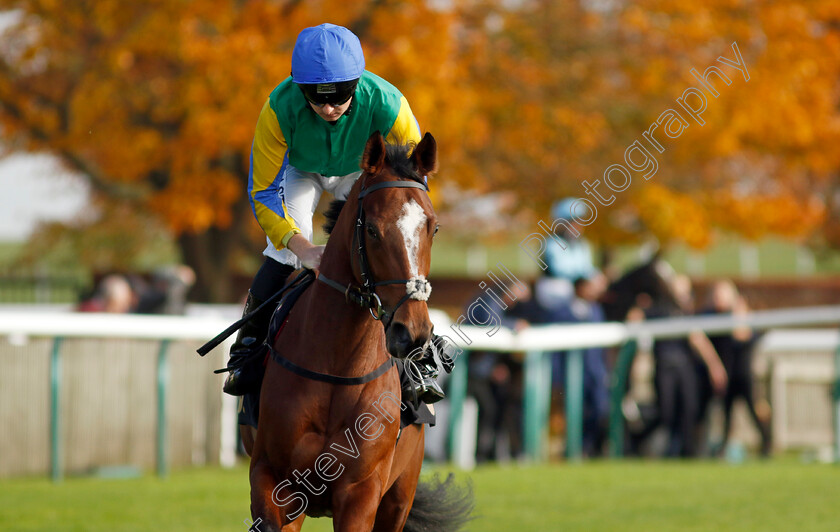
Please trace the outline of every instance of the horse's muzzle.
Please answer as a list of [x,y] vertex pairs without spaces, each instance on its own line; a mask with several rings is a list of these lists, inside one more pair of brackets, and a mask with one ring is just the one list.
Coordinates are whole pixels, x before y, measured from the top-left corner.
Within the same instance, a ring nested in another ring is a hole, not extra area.
[[413,335],[407,326],[401,322],[393,322],[390,327],[386,336],[386,346],[390,354],[397,358],[403,359],[407,357],[416,350],[422,350],[428,342],[430,337],[431,328],[421,334]]

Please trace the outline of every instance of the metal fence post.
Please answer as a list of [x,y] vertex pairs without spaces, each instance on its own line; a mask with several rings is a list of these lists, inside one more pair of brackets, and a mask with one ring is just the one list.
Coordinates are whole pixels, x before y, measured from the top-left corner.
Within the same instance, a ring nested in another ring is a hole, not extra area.
[[50,372],[50,442],[51,464],[51,477],[54,482],[60,482],[63,478],[60,403],[61,381],[62,366],[60,352],[63,341],[63,337],[54,337],[51,355]]
[[450,406],[449,423],[449,457],[455,457],[457,452],[461,445],[461,432],[460,428],[462,417],[464,401],[466,397],[467,387],[469,356],[469,351],[465,349],[458,357],[448,381],[450,383],[449,390],[449,402]]
[[637,351],[637,343],[634,339],[624,344],[620,350],[616,365],[611,375],[610,394],[609,435],[609,454],[611,458],[622,458],[624,449],[624,420],[621,405],[626,391],[631,367]]
[[157,429],[156,456],[157,474],[161,477],[166,477],[168,472],[167,461],[167,430],[166,406],[167,388],[169,379],[168,356],[168,348],[171,340],[165,339],[160,342],[157,361]]
[[526,455],[533,461],[538,461],[546,458],[546,444],[547,424],[550,406],[551,382],[551,373],[550,362],[547,354],[540,351],[529,351],[525,354],[523,405],[524,412],[523,425],[523,442]]
[[571,461],[579,461],[582,457],[583,431],[583,408],[584,350],[579,349],[566,352],[566,385],[565,389],[566,393],[566,449],[567,459]]

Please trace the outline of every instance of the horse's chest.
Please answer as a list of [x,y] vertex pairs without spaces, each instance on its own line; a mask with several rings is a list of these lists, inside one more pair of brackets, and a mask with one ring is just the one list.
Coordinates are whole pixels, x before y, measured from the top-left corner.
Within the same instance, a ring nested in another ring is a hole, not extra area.
[[329,516],[332,494],[373,476],[386,477],[393,459],[399,427],[399,419],[386,410],[381,414],[375,409],[360,411],[341,426],[327,433],[317,430],[308,431],[299,438],[291,455],[287,478],[291,483],[290,489],[299,491],[307,496],[310,502],[307,514],[313,516]]

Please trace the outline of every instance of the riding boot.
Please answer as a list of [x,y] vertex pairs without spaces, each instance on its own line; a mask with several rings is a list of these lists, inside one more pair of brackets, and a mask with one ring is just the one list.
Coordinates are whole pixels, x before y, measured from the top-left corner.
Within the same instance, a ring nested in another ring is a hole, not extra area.
[[[262,311],[242,326],[230,351],[230,358],[227,365],[230,372],[224,384],[224,392],[234,396],[240,396],[257,389],[262,378],[262,364],[257,355],[265,349],[264,341],[268,333],[268,327],[271,316],[271,311]],[[249,291],[244,310],[243,316],[247,315],[263,303]]]
[[427,404],[433,404],[445,398],[445,394],[436,380],[439,374],[439,368],[435,357],[436,353],[441,361],[446,372],[450,373],[452,369],[451,362],[443,355],[447,347],[445,339],[433,334],[432,339],[426,349],[419,358],[406,360],[406,372],[409,377],[404,384],[411,387],[403,390],[411,397],[416,397],[421,401]]

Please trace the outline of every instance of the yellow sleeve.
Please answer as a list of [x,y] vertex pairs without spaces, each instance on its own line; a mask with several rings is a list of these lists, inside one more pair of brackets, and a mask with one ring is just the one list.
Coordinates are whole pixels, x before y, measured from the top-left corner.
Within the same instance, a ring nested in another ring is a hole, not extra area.
[[386,138],[386,142],[394,144],[419,143],[422,138],[417,120],[415,118],[405,97],[401,95],[400,104],[400,108],[397,117]]
[[301,232],[285,208],[284,185],[284,174],[288,163],[287,154],[288,146],[274,112],[267,99],[259,115],[252,147],[248,189],[249,197],[255,217],[272,243],[278,250],[284,248],[293,235]]
[[[416,145],[422,140],[422,136],[420,132],[419,125],[411,110],[406,98],[402,95],[400,108],[398,115],[389,133],[386,137],[386,142],[397,144],[404,144],[412,141]],[[432,187],[429,190],[429,195],[434,205],[439,199],[439,194],[436,188]]]

